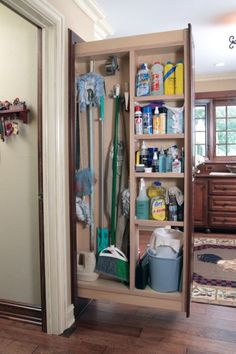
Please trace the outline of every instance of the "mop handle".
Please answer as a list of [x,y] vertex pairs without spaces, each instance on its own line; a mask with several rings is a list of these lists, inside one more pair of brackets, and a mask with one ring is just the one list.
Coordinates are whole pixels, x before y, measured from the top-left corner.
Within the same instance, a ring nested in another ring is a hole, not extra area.
[[116,192],[117,188],[116,184],[117,168],[117,164],[118,144],[118,131],[119,101],[119,93],[117,94],[116,92],[115,103],[115,126],[114,137],[113,158],[113,168],[112,189],[112,201],[111,222],[111,244],[114,245],[116,244]]
[[101,123],[100,128],[100,191],[101,195],[100,202],[101,200],[100,211],[100,225],[102,229],[103,227],[104,207],[104,96],[101,96],[100,99],[100,114],[99,119]]

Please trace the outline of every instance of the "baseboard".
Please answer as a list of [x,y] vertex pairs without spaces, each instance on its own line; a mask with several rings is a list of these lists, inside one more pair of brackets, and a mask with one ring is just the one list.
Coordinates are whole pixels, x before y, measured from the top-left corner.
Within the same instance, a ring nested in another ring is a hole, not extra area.
[[12,319],[16,320],[33,324],[42,325],[42,312],[41,307],[33,305],[31,305],[15,302],[0,300],[0,317],[3,318]]

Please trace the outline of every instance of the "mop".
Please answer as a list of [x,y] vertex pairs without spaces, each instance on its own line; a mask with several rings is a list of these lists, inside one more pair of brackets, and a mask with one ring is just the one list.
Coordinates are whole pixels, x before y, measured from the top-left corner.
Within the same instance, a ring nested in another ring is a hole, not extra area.
[[[93,180],[94,170],[94,149],[93,140],[94,136],[93,129],[93,117],[92,108],[98,106],[100,102],[100,98],[104,95],[104,81],[102,77],[94,72],[93,71],[94,62],[90,60],[90,72],[86,74],[79,76],[78,81],[79,98],[80,112],[86,111],[86,107],[88,107],[88,113],[89,121],[88,119],[89,141],[89,169],[83,172],[88,177],[88,181]],[[89,183],[88,186],[90,190],[90,252],[80,252],[78,255],[79,264],[78,267],[78,278],[81,280],[92,281],[97,279],[98,274],[93,271],[95,270],[96,258],[94,252],[94,188],[93,183]],[[85,179],[82,172],[81,174],[81,180]],[[84,181],[80,181],[81,184]]]

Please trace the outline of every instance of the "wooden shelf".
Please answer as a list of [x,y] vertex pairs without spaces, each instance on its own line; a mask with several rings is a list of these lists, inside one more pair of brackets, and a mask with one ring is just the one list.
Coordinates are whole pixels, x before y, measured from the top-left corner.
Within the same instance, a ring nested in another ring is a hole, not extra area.
[[184,139],[184,134],[149,134],[143,134],[141,135],[134,135],[134,139],[137,140],[157,140],[161,139],[163,140],[180,139]]
[[9,117],[13,119],[19,119],[23,121],[23,123],[27,124],[28,122],[28,115],[29,109],[25,108],[15,108],[17,109],[4,110],[0,110],[0,117],[8,118]]
[[182,311],[182,302],[183,294],[180,292],[163,293],[155,291],[148,286],[144,290],[138,289],[131,289],[126,285],[118,281],[109,279],[99,278],[93,282],[77,281],[78,295],[80,297],[95,299],[101,299],[117,301],[122,303],[129,304],[143,305],[156,308],[165,308],[169,310],[175,310]]
[[142,172],[135,172],[134,174],[136,178],[184,178],[184,173],[176,173],[172,172],[166,173],[156,173],[150,172],[152,173]]
[[148,96],[141,96],[139,97],[135,96],[134,99],[135,102],[145,102],[162,101],[178,101],[184,100],[184,95],[150,95]]
[[134,223],[136,224],[134,225],[149,227],[169,226],[176,227],[182,227],[184,226],[184,222],[182,221],[167,221],[149,220],[144,220],[136,219]]

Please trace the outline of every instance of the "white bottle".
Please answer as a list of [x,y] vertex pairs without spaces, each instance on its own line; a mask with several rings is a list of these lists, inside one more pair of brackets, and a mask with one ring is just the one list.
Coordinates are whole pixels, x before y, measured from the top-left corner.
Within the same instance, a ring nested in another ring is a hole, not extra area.
[[163,95],[163,67],[158,60],[153,65],[151,69],[151,95]]

